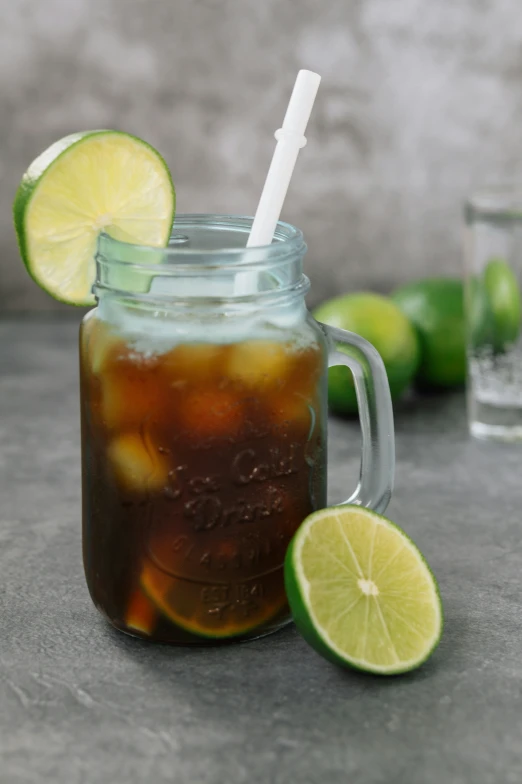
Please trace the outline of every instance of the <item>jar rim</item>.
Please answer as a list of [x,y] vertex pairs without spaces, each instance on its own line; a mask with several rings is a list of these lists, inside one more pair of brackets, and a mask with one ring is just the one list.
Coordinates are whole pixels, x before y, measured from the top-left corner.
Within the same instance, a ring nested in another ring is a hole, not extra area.
[[[273,242],[269,245],[247,248],[246,243],[253,221],[252,217],[208,214],[182,214],[177,217],[169,246],[159,247],[136,245],[112,237],[105,233],[100,236],[96,256],[96,279],[93,289],[95,296],[132,297],[137,301],[150,303],[175,302],[180,308],[184,300],[194,306],[198,303],[207,307],[210,303],[269,303],[275,297],[279,301],[304,295],[308,289],[308,279],[303,274],[302,261],[306,248],[302,232],[294,226],[281,221],[277,224]],[[232,244],[232,247],[220,247],[220,237]],[[157,277],[160,285],[154,284]]]
[[[254,217],[208,213],[185,213],[176,216],[168,246],[162,247],[134,244],[113,237],[105,232],[101,233],[98,240],[97,258],[106,261],[129,263],[134,265],[144,263],[152,270],[156,262],[165,271],[165,264],[172,270],[188,271],[196,265],[200,268],[215,269],[225,263],[227,267],[239,265],[244,269],[255,268],[287,261],[290,257],[303,256],[307,250],[302,231],[296,227],[283,221],[277,223],[273,242],[267,245],[246,248],[246,240],[250,232]],[[245,237],[245,245],[238,246],[213,248],[186,246],[182,240],[187,237],[183,233],[191,228],[198,229],[212,228],[216,232],[229,230]]]
[[513,182],[504,182],[482,187],[471,194],[466,203],[466,210],[475,217],[482,216],[497,216],[501,217],[522,218],[522,184]]

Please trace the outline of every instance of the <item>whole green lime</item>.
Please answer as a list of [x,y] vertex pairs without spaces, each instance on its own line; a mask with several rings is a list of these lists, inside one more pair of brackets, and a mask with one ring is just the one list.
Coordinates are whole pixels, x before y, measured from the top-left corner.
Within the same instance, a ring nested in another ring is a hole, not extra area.
[[[377,349],[383,360],[388,377],[392,399],[396,400],[410,384],[416,373],[420,357],[418,340],[412,326],[396,304],[388,298],[374,293],[355,293],[338,297],[325,302],[314,311],[314,316],[317,320],[334,327],[351,331],[366,339]],[[351,372],[346,366],[339,365],[330,368],[328,378],[328,396],[330,408],[337,413],[348,414],[357,412],[357,401]],[[343,351],[342,345],[338,344],[339,351]]]
[[410,283],[398,289],[392,294],[392,298],[416,329],[421,344],[421,359],[417,379],[422,386],[437,387],[452,387],[464,384],[466,375],[466,329],[465,325],[463,284],[460,280],[445,278],[433,278]]

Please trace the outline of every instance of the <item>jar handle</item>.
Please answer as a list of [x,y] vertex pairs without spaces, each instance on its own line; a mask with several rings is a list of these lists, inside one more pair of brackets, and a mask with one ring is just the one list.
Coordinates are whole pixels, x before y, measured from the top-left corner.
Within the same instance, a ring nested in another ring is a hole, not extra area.
[[[386,372],[382,359],[377,351],[368,341],[353,333],[319,323],[328,340],[329,352],[328,366],[345,365],[352,371],[358,403],[362,435],[362,447],[360,477],[359,483],[355,491],[344,503],[368,507],[379,513],[384,512],[390,500],[394,483],[395,457],[393,411],[389,386]],[[338,350],[337,344],[343,345],[343,352]]]

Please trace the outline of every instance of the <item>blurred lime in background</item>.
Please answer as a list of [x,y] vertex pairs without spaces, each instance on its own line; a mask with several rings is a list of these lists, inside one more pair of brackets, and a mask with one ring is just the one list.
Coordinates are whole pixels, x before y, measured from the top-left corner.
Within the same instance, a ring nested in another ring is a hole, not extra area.
[[445,278],[432,278],[406,284],[393,292],[391,297],[415,328],[420,342],[422,357],[417,378],[420,387],[452,387],[464,384],[466,375],[466,330],[465,326],[463,285],[460,280]]
[[[392,399],[397,400],[413,380],[420,361],[419,343],[415,331],[406,317],[395,303],[388,298],[377,294],[364,292],[345,295],[329,300],[315,310],[314,315],[317,320],[334,327],[351,331],[366,339],[377,349],[383,360],[387,372]],[[342,414],[357,413],[357,403],[352,374],[348,367],[340,365],[329,368],[328,383],[329,404],[332,411]]]

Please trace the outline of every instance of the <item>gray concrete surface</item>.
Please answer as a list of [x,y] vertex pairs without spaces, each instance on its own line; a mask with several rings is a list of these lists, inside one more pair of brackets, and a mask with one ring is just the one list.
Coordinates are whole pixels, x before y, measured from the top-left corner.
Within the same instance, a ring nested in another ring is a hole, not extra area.
[[0,0],[0,309],[61,308],[30,282],[18,260],[9,210],[17,183],[30,161],[52,141],[75,130],[115,126],[144,137],[164,153],[177,183],[179,211],[254,212],[274,143],[271,135],[280,123],[297,70],[304,66],[321,72],[323,81],[310,125],[308,147],[302,152],[283,215],[304,229],[310,245],[308,265],[317,299],[348,289],[371,286],[383,290],[412,276],[460,270],[460,206],[468,191],[483,182],[521,176],[522,76],[522,30],[519,0],[402,0],[322,0],[240,0]]
[[[36,320],[32,323],[0,322],[0,783],[5,784],[141,784],[146,781],[185,784],[346,784],[518,784],[522,778],[522,580],[520,447],[479,444],[467,439],[462,395],[418,400],[397,410],[397,488],[388,513],[418,542],[439,578],[446,614],[446,629],[440,648],[422,669],[406,677],[382,679],[341,671],[313,653],[292,627],[264,640],[220,649],[193,650],[151,645],[125,637],[109,628],[91,604],[83,578],[80,548],[80,476],[75,323]],[[354,422],[331,422],[331,501],[340,500],[358,475],[358,429]]]

